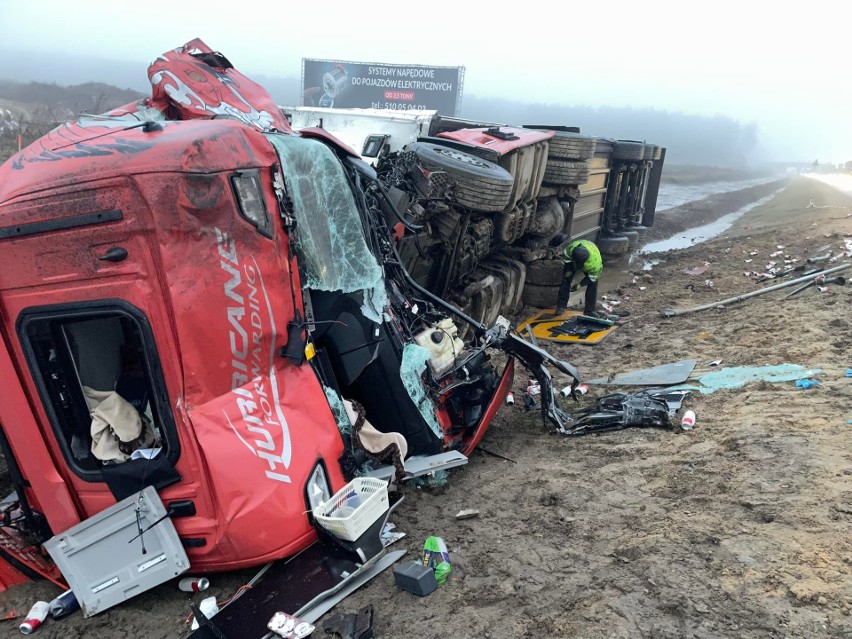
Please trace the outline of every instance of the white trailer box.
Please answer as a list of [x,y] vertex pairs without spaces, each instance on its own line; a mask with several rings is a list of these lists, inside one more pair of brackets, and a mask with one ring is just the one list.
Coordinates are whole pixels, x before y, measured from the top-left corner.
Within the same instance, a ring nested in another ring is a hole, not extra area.
[[416,142],[418,138],[429,136],[430,127],[437,114],[435,110],[413,111],[403,111],[384,109],[343,109],[312,107],[292,107],[282,106],[281,110],[296,130],[313,127],[319,127],[329,132],[356,151],[368,162],[375,165],[379,157],[391,152],[398,152],[408,144]]

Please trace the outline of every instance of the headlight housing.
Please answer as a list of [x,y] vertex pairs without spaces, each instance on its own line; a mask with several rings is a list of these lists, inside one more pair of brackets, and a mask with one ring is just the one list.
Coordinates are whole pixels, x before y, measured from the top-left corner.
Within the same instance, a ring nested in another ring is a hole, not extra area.
[[311,473],[305,488],[306,492],[306,498],[309,508],[312,513],[323,503],[329,501],[332,495],[331,489],[325,469],[322,462],[318,461]]
[[261,185],[260,174],[258,170],[242,170],[231,175],[230,179],[237,202],[240,214],[243,218],[256,227],[259,232],[267,237],[271,237],[271,228]]

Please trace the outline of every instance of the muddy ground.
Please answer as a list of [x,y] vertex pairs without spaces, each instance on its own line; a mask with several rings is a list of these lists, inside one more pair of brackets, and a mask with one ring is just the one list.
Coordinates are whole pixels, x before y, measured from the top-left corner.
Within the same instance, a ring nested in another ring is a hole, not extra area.
[[[406,500],[393,520],[409,537],[398,543],[413,557],[428,534],[442,535],[454,556],[453,579],[426,599],[398,591],[388,571],[341,605],[350,610],[371,603],[376,609],[375,636],[390,639],[462,637],[503,639],[565,637],[599,638],[852,637],[852,423],[852,381],[843,375],[852,365],[852,286],[806,292],[783,303],[775,292],[721,309],[668,319],[659,316],[662,308],[692,306],[747,292],[761,286],[742,274],[769,260],[777,245],[800,261],[824,245],[841,246],[841,238],[852,235],[852,200],[827,186],[797,177],[771,202],[747,214],[720,238],[669,254],[650,273],[624,264],[611,264],[601,293],[619,297],[630,320],[598,347],[552,347],[588,378],[692,357],[702,365],[719,358],[725,366],[795,363],[822,369],[819,387],[801,391],[792,383],[754,383],[743,388],[690,397],[685,404],[698,414],[697,428],[687,433],[658,429],[633,429],[571,439],[543,431],[538,415],[517,405],[502,409],[482,446],[516,460],[511,463],[477,451],[466,467],[452,471],[447,485],[436,489],[405,488]],[[39,629],[43,637],[182,637],[190,597],[169,583],[88,621],[78,616]],[[5,609],[25,610],[35,597],[52,597],[57,591],[42,584],[25,584],[5,593]],[[211,593],[225,598],[252,574],[247,571],[212,577]],[[480,517],[456,522],[454,514],[465,507],[479,509]],[[710,261],[708,273],[692,277],[683,270]],[[526,385],[526,375],[520,370],[514,383],[517,398]],[[6,635],[17,636],[14,622],[3,622]],[[595,386],[583,405],[606,391]],[[736,208],[756,198],[744,193]]]

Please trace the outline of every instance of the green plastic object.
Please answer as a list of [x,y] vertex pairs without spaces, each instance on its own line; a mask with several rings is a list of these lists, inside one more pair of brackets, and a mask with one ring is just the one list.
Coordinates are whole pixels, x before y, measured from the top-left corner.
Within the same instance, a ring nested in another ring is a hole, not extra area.
[[426,539],[421,556],[421,561],[422,565],[430,567],[434,570],[436,580],[439,585],[445,583],[452,570],[448,551],[444,541],[441,537],[431,536]]

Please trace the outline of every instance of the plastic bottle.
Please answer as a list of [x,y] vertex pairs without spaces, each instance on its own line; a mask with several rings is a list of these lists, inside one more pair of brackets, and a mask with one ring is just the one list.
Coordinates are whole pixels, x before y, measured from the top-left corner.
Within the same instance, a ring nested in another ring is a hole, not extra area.
[[683,415],[681,422],[681,429],[685,431],[692,430],[695,424],[696,418],[694,411],[688,409]]
[[19,625],[19,629],[22,634],[28,635],[32,633],[40,627],[47,616],[49,610],[49,606],[48,602],[42,601],[37,601],[32,607],[28,613],[24,621]]
[[72,590],[68,590],[54,599],[49,604],[49,608],[50,616],[54,619],[60,619],[74,612],[80,608],[79,604]]

